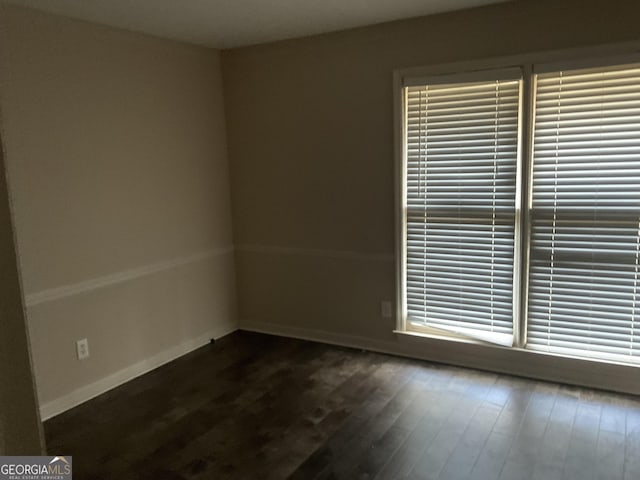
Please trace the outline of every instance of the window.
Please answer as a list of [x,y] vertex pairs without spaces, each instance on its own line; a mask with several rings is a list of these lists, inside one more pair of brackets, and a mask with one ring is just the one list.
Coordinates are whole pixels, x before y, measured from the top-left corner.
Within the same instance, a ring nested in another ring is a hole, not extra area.
[[528,326],[528,344],[531,348],[621,359],[640,355],[638,287],[638,259],[640,239],[640,67],[631,66],[541,73],[536,78],[532,213],[533,229],[531,256]]
[[[640,295],[638,280],[640,249],[640,65],[622,65],[575,69],[540,65],[451,76],[403,77],[403,139],[401,240],[402,322],[405,330],[462,337],[552,353],[633,363],[640,360]],[[519,221],[521,200],[525,209],[523,222]]]
[[451,83],[447,82],[413,86],[406,88],[406,299],[408,320],[413,327],[442,330],[511,345],[513,337],[513,290],[516,180],[521,71],[494,72],[492,80],[470,78],[464,82]]

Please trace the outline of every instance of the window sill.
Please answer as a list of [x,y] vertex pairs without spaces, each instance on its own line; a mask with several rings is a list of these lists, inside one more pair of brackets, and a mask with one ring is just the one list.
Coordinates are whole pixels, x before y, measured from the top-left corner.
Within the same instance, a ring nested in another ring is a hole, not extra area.
[[[428,333],[410,330],[392,330],[399,343],[414,346],[425,346],[435,342],[453,344],[464,350],[464,344],[476,349],[482,349],[489,352],[492,350],[499,351],[501,355],[510,355],[506,352],[512,352],[513,356],[528,357],[533,361],[540,359],[545,362],[564,363],[576,364],[577,370],[589,370],[593,368],[608,368],[606,367],[629,369],[637,375],[640,363],[623,362],[605,358],[593,358],[565,353],[549,352],[529,348],[511,347],[504,346],[494,343],[452,335]],[[522,372],[514,371],[515,374],[527,375]],[[607,386],[599,388],[615,389]],[[458,363],[452,359],[452,363]],[[572,383],[571,381],[563,380]]]
[[400,342],[419,343],[426,339],[433,340],[454,342],[464,344],[493,347],[505,350],[516,350],[512,347],[506,347],[495,343],[483,341],[478,339],[469,338],[457,336],[453,334],[449,335],[445,333],[429,333],[412,330],[392,330]]

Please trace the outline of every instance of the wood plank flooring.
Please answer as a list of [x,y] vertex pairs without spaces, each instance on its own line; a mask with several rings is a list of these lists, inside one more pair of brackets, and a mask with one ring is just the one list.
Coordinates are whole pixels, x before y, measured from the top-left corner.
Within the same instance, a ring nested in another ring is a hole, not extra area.
[[44,423],[49,453],[73,455],[74,479],[314,479],[438,479],[508,480],[599,479],[640,480],[640,401],[634,397],[553,384],[266,335],[236,332]]

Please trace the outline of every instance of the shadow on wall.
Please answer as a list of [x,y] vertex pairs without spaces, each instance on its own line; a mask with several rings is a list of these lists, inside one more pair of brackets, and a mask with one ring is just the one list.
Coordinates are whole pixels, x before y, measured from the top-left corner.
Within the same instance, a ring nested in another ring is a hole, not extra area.
[[44,445],[41,422],[39,417],[29,347],[15,246],[3,150],[0,138],[0,321],[0,378],[2,383],[0,387],[0,455],[36,455],[44,453]]

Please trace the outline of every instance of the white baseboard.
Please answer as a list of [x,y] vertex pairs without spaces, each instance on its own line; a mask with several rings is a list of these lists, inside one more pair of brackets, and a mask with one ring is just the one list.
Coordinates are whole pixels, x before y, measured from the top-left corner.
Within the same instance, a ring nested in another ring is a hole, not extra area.
[[242,330],[299,339],[358,349],[368,350],[383,353],[398,355],[397,345],[392,342],[387,342],[370,339],[365,337],[340,334],[324,331],[263,322],[250,321],[242,320],[239,327]]
[[239,328],[243,330],[288,337],[418,359],[458,366],[526,377],[542,380],[613,391],[636,395],[640,395],[640,383],[636,381],[640,367],[636,366],[564,357],[528,350],[490,346],[462,341],[456,341],[397,333],[393,341],[383,341],[359,336],[250,320],[241,320]]
[[40,413],[43,421],[62,413],[95,397],[163,365],[209,343],[212,338],[217,339],[233,332],[238,328],[237,324],[231,323],[223,323],[204,334],[163,351],[151,357],[134,364],[94,382],[79,388],[66,395],[40,405]]

